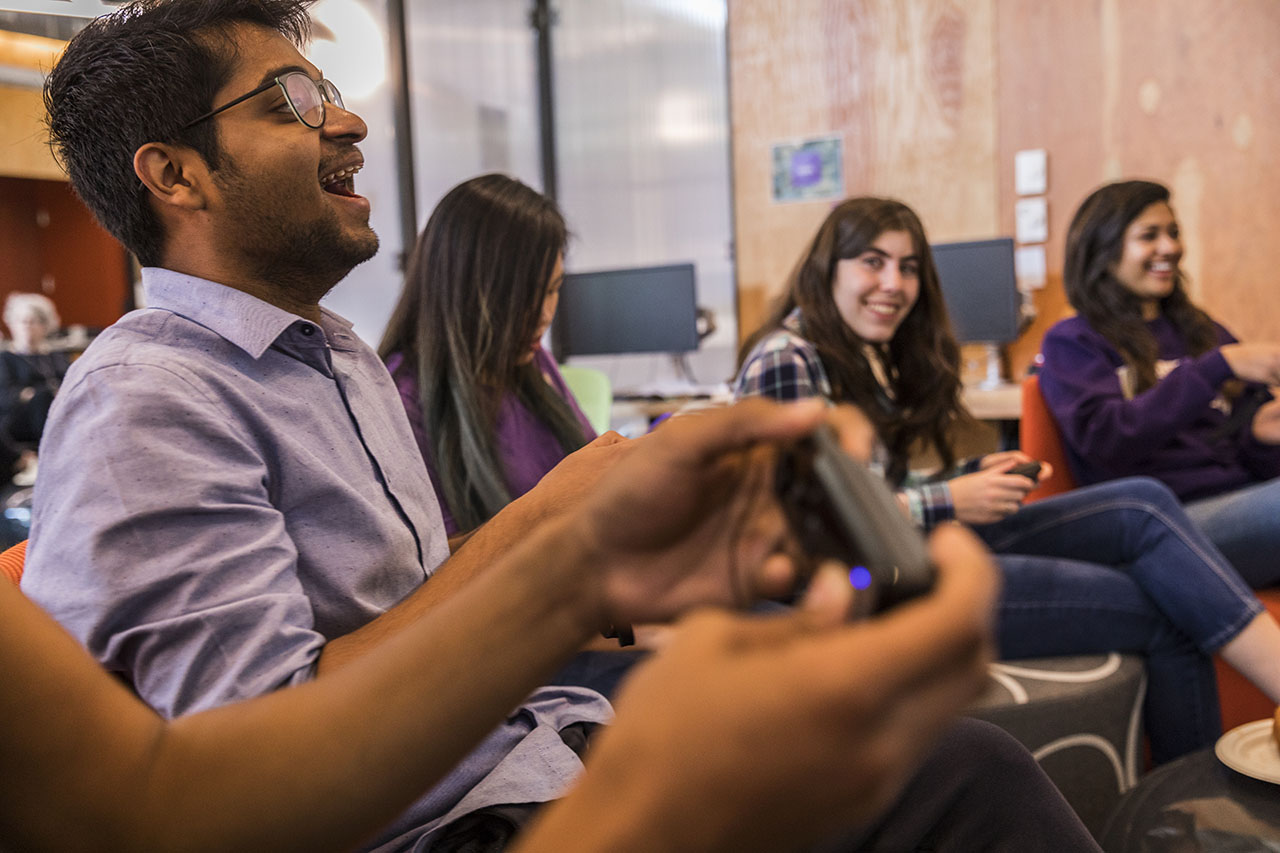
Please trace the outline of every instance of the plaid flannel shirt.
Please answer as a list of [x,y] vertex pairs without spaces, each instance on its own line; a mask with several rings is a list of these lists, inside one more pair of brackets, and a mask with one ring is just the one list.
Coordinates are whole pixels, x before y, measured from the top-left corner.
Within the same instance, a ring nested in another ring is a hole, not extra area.
[[[799,310],[787,317],[780,329],[762,338],[751,351],[740,370],[734,386],[735,400],[751,396],[762,396],[784,402],[819,396],[831,401],[832,388],[818,353],[812,344],[799,334]],[[940,478],[911,473],[899,489],[913,522],[926,531],[956,516],[947,478],[979,470],[980,457],[960,464]],[[882,473],[885,468],[884,447],[878,443],[872,465]]]

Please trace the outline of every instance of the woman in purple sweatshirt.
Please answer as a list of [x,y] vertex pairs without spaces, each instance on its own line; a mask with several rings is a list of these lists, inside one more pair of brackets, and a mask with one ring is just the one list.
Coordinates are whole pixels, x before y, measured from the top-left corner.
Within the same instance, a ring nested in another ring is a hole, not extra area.
[[449,191],[435,208],[409,259],[403,290],[379,349],[395,380],[435,488],[449,535],[472,531],[534,485],[563,458],[596,436],[540,341],[556,312],[567,234],[564,220],[554,202],[517,180],[497,173],[472,178]]
[[1149,181],[1123,181],[1102,186],[1090,195],[1075,214],[1068,233],[1064,278],[1066,293],[1078,316],[1057,323],[1043,338],[1042,392],[1062,431],[1076,481],[1090,484],[1137,473],[1163,480],[1186,504],[1187,512],[1255,589],[1280,584],[1280,405],[1267,388],[1280,383],[1280,344],[1242,344],[1188,299],[1181,269],[1182,246],[1167,187]]

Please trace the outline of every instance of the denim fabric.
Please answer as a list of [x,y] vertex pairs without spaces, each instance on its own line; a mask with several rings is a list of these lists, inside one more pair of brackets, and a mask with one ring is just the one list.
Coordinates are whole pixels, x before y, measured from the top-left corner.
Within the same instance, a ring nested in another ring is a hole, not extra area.
[[997,639],[1001,659],[1010,659],[1113,652],[1137,653],[1145,657],[1148,684],[1143,713],[1154,762],[1162,763],[1213,744],[1222,731],[1213,664],[1191,639],[1175,628],[1130,576],[1096,563],[1057,558],[998,555],[996,559],[1006,581],[998,610]]
[[1263,609],[1250,589],[1220,551],[1192,524],[1175,496],[1165,485],[1151,478],[1127,478],[1086,487],[1032,503],[1000,522],[974,529],[996,553],[1072,559],[1098,563],[1129,575],[1178,629],[1189,636],[1203,652],[1213,653],[1242,630]]
[[1224,554],[1250,586],[1257,589],[1280,585],[1280,479],[1273,479],[1220,495],[1191,502],[1186,505],[1186,514]]
[[1212,743],[1221,731],[1211,654],[1239,633],[1261,610],[1261,605],[1222,554],[1190,523],[1176,498],[1165,485],[1149,478],[1129,478],[1083,488],[1031,504],[1001,522],[974,529],[999,556],[1007,580],[1000,611],[999,636],[1002,656],[1018,657],[1114,650],[1146,655],[1149,686],[1144,712],[1155,760],[1164,761]]

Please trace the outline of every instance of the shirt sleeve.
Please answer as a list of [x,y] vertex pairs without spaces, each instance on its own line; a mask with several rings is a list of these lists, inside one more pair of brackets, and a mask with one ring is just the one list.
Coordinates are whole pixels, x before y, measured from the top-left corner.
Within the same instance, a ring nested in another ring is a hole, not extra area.
[[1152,387],[1126,400],[1117,371],[1120,356],[1102,338],[1083,324],[1064,330],[1061,324],[1047,333],[1042,344],[1044,364],[1040,379],[1041,390],[1069,446],[1079,456],[1118,474],[1140,472],[1150,451],[1160,447],[1203,413],[1218,393],[1219,386],[1233,375],[1218,348],[1196,357],[1188,357]]
[[[1265,444],[1255,439],[1252,429],[1252,414],[1256,414],[1256,408],[1253,408],[1249,417],[1241,426],[1237,441],[1241,463],[1260,482],[1280,476],[1280,446]],[[1261,406],[1275,398],[1265,386],[1251,386],[1259,396]]]
[[909,517],[916,525],[926,532],[931,530],[938,525],[955,517],[955,510],[949,486],[944,482],[933,482],[903,487],[900,492],[906,499]]
[[752,396],[761,396],[783,402],[823,396],[814,368],[802,352],[791,345],[779,348],[764,350],[756,354],[743,365],[735,386],[735,398],[740,399]]
[[76,636],[107,669],[122,674],[146,702],[168,718],[264,693],[311,677],[325,638],[315,630],[311,604],[298,577],[296,548],[272,499],[271,466],[250,433],[195,377],[162,366],[123,364],[90,371],[58,396],[45,437],[24,590]]

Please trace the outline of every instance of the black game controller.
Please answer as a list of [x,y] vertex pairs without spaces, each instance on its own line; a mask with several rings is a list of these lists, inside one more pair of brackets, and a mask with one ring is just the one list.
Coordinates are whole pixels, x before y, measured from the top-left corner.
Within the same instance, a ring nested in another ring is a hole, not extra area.
[[854,586],[869,593],[859,598],[861,613],[877,612],[931,590],[935,580],[935,570],[929,560],[922,535],[904,515],[887,484],[840,448],[834,432],[824,425],[781,457],[777,468],[776,488],[792,529],[806,555],[816,560],[833,559],[850,568],[850,579]]
[[1033,461],[1026,463],[1022,463],[1011,468],[1005,473],[1014,475],[1018,475],[1026,477],[1034,482],[1038,482],[1038,477],[1042,467],[1042,463],[1038,461]]

